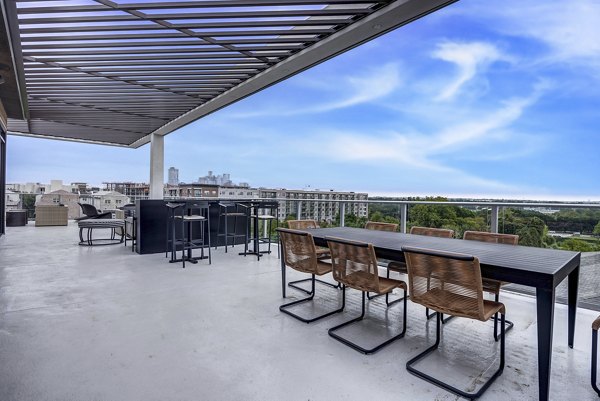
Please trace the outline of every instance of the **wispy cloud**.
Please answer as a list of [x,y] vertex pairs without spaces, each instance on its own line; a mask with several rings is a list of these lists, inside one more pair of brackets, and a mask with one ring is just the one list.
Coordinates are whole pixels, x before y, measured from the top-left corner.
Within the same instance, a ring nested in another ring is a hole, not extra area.
[[326,97],[334,92],[335,100],[317,103],[307,107],[295,107],[289,103],[282,106],[265,109],[258,111],[236,113],[232,117],[241,118],[271,116],[287,116],[322,113],[373,102],[388,95],[400,87],[401,81],[398,63],[389,63],[366,70],[359,75],[339,77],[330,77],[334,84],[321,87],[320,93],[315,94],[315,98]]
[[553,1],[520,0],[512,4],[506,4],[502,7],[491,7],[487,4],[474,2],[467,7],[457,7],[455,13],[470,16],[486,23],[489,28],[509,37],[514,37],[532,39],[545,45],[547,49],[535,48],[539,50],[546,50],[546,55],[538,58],[539,62],[550,63],[561,63],[581,67],[586,71],[590,71],[599,78],[598,70],[600,63],[600,2],[587,0]]
[[[535,104],[550,86],[547,82],[541,81],[534,85],[531,93],[527,96],[510,98],[501,102],[497,109],[484,113],[480,109],[475,111],[469,120],[455,123],[438,131],[406,133],[395,132],[362,134],[336,131],[320,132],[318,136],[319,147],[309,147],[297,142],[295,149],[303,147],[305,152],[335,159],[340,162],[380,165],[384,164],[393,169],[398,168],[420,176],[449,179],[466,187],[470,186],[491,191],[516,192],[518,187],[482,177],[453,166],[446,161],[449,157],[462,160],[469,159],[469,154],[473,155],[471,160],[479,160],[480,149],[494,148],[494,161],[526,154],[534,150],[525,148],[528,144],[531,148],[538,145],[537,141],[521,141],[520,134],[507,128],[518,120],[528,108]],[[504,144],[508,153],[503,158],[503,147],[493,147],[498,144]],[[520,152],[514,153],[515,143],[519,143]]]
[[463,43],[459,42],[446,41],[439,44],[432,54],[432,57],[454,64],[457,69],[456,75],[451,82],[447,84],[434,100],[439,101],[444,101],[452,99],[458,94],[463,86],[474,78],[478,73],[482,73],[491,63],[501,60],[509,61],[512,59],[501,52],[497,47],[490,43],[478,42]]

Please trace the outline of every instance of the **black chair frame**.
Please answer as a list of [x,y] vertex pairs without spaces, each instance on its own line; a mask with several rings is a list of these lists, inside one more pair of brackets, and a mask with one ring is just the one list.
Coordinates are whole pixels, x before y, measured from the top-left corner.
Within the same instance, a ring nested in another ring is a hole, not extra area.
[[592,387],[600,398],[600,390],[597,384],[597,363],[598,341],[598,330],[592,329],[592,344],[591,367],[591,383]]
[[429,375],[424,372],[419,370],[414,367],[415,364],[437,349],[440,343],[441,325],[442,320],[441,313],[435,312],[436,318],[436,340],[434,344],[421,353],[409,360],[406,364],[407,370],[412,374],[428,382],[455,394],[461,397],[473,400],[479,398],[496,379],[502,374],[505,363],[505,315],[501,313],[500,357],[499,369],[489,378],[477,392],[473,393],[466,392]]
[[340,308],[332,311],[327,312],[323,314],[309,318],[305,318],[294,313],[287,309],[291,307],[303,303],[308,302],[313,300],[315,293],[315,289],[316,277],[313,273],[309,279],[312,283],[312,290],[309,297],[294,301],[280,306],[279,309],[280,311],[289,315],[307,324],[321,319],[343,311],[345,307],[345,288],[342,289],[343,293],[342,304]]
[[[190,205],[186,207],[188,216],[192,214],[195,209],[200,212],[199,216],[203,216],[203,219],[195,220],[186,219],[186,214],[182,218],[182,227],[183,237],[182,256],[183,268],[185,268],[185,262],[197,263],[198,260],[207,259],[211,265],[211,253],[210,232],[207,232],[206,227],[210,228],[210,216],[209,203],[206,201]],[[199,239],[193,239],[193,226],[195,222],[200,225],[201,234]],[[195,257],[191,256],[191,251],[194,249],[201,249],[201,255]],[[208,250],[208,256],[205,256],[204,251],[206,247]],[[186,251],[189,254],[186,256]]]
[[[227,253],[230,239],[232,240],[231,248],[233,248],[237,238],[248,238],[248,224],[249,214],[245,209],[243,204],[231,202],[222,202],[218,203],[219,209],[217,225],[217,234],[216,238],[223,237],[225,246],[225,253]],[[238,218],[242,218],[246,220],[246,231],[242,234],[237,233],[237,224]],[[233,233],[229,232],[229,223],[231,218],[233,218]],[[218,244],[215,244],[215,249],[217,248]],[[247,240],[245,246],[247,249]],[[221,227],[223,227],[223,231],[221,231]]]
[[[361,353],[366,354],[373,354],[394,341],[404,337],[407,325],[407,297],[405,292],[403,299],[404,303],[403,318],[403,327],[400,333],[392,337],[370,349],[365,348],[343,337],[336,333],[338,330],[357,322],[362,321],[365,315],[366,291],[362,291],[362,298],[361,315],[357,317],[333,327],[328,330],[328,333],[331,337]],[[345,285],[342,285],[343,297],[343,305],[345,305],[345,295],[346,297]]]

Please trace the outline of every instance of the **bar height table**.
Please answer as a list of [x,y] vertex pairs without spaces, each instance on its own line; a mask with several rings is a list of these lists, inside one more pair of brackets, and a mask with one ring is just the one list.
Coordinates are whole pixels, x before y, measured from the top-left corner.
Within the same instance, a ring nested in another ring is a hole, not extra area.
[[[246,208],[247,212],[247,220],[249,225],[252,220],[253,224],[253,246],[251,251],[249,251],[247,246],[248,242],[248,237],[246,240],[245,248],[244,252],[240,252],[239,255],[256,255],[259,260],[262,255],[266,253],[270,253],[270,251],[260,251],[259,223],[260,216],[259,215],[259,211],[263,206],[267,204],[271,204],[273,202],[259,201],[252,201],[248,202],[239,202],[239,204]],[[248,228],[246,232],[250,231]]]

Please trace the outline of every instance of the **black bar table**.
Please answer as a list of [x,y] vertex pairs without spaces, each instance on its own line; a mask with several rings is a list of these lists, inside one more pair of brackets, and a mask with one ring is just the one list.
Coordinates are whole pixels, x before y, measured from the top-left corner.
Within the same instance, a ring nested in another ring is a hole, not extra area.
[[[403,246],[418,247],[469,254],[477,257],[480,261],[482,277],[529,286],[536,288],[539,391],[539,399],[545,401],[549,399],[555,295],[556,287],[568,276],[568,347],[573,348],[579,277],[580,252],[480,242],[387,232],[345,227],[330,228],[303,230],[312,234],[316,245],[327,246],[326,237],[334,237],[370,243],[374,245],[378,257],[394,260],[404,261],[404,256],[401,250]],[[285,283],[285,267],[282,263],[282,274]]]
[[254,237],[252,250],[247,250],[247,242],[246,244],[244,252],[240,252],[239,255],[256,255],[259,261],[262,255],[271,252],[269,251],[260,251],[259,228],[259,210],[266,204],[272,202],[260,201],[248,201],[250,202],[240,201],[242,202],[237,202],[247,208],[247,220],[249,225],[251,220],[253,221],[253,237]]

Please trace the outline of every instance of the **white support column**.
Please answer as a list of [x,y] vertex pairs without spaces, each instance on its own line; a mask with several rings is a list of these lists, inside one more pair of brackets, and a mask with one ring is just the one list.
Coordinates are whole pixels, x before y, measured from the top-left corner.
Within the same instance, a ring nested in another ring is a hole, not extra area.
[[150,193],[149,195],[150,199],[163,199],[164,197],[164,136],[155,134],[151,134],[150,168]]

